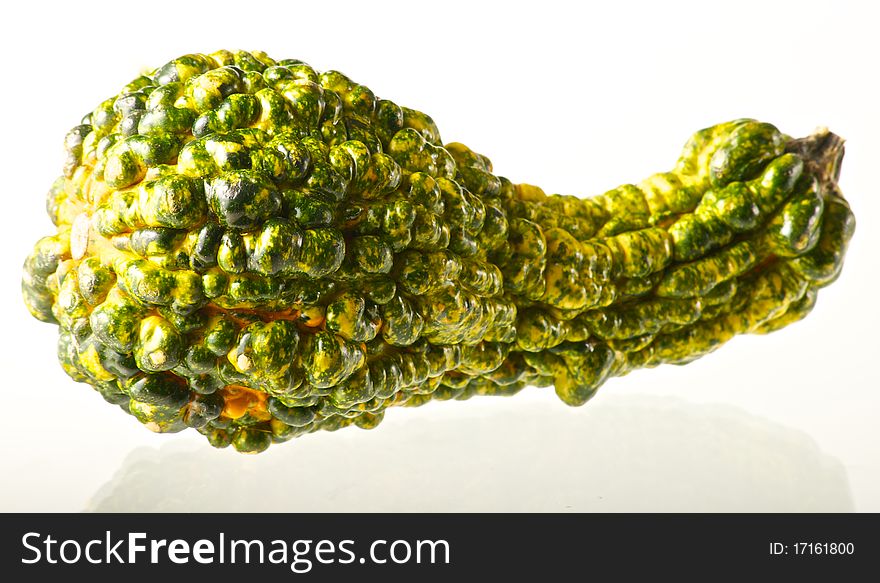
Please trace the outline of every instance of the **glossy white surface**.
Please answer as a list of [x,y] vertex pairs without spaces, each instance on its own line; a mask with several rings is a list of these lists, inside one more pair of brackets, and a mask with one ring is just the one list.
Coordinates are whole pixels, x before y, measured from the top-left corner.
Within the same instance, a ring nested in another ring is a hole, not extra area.
[[[3,423],[0,511],[304,510],[439,511],[880,511],[880,363],[878,358],[880,241],[877,162],[880,158],[877,11],[867,2],[736,2],[727,7],[682,3],[500,3],[448,2],[418,6],[383,2],[329,3],[325,9],[284,2],[217,3],[199,9],[179,2],[142,4],[78,2],[51,8],[16,2],[4,9],[0,158],[4,196],[0,293],[6,332],[0,335]],[[567,409],[548,389],[529,389],[514,398],[484,398],[389,412],[382,426],[369,433],[354,428],[306,437],[254,457],[212,450],[197,433],[157,437],[62,372],[54,357],[55,327],[30,319],[19,298],[20,265],[33,243],[52,228],[43,211],[43,195],[61,168],[63,135],[80,117],[145,67],[156,66],[182,53],[222,48],[264,49],[272,56],[301,58],[319,69],[337,68],[384,96],[431,114],[447,141],[461,141],[492,158],[497,173],[556,192],[591,195],[670,167],[692,130],[745,115],[772,122],[790,135],[802,135],[823,124],[848,140],[841,185],[859,220],[843,276],[821,295],[809,318],[769,337],[739,337],[715,353],[685,367],[662,367],[611,380],[585,408]]]

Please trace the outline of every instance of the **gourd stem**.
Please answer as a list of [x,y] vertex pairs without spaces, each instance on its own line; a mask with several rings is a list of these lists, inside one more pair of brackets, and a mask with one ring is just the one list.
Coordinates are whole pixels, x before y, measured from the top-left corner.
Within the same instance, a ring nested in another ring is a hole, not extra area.
[[839,177],[842,159],[844,155],[844,139],[823,127],[816,130],[809,136],[802,138],[790,140],[786,146],[786,151],[798,154],[803,158],[808,167],[817,178],[823,190],[832,189],[839,192],[837,181]]

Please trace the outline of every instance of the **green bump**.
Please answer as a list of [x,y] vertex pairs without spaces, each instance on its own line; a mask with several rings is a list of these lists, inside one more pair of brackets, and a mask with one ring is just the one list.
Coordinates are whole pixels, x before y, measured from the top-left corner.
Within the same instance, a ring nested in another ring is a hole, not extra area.
[[255,227],[262,221],[275,215],[281,208],[281,199],[276,189],[260,175],[247,170],[239,170],[225,173],[206,183],[206,196],[210,208],[221,224],[235,229],[244,230]]

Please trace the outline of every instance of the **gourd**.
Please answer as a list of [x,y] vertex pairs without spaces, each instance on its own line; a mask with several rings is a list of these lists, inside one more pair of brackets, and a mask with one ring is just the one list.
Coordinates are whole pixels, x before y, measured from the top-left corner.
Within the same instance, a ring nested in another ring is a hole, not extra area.
[[25,262],[22,286],[25,303],[36,319],[59,324],[58,358],[64,370],[156,432],[196,429],[213,445],[254,453],[306,433],[348,426],[376,427],[387,408],[482,395],[511,395],[526,386],[552,387],[570,406],[586,403],[605,380],[637,368],[693,361],[741,333],[768,333],[805,317],[815,304],[818,290],[837,279],[856,222],[837,185],[843,141],[826,130],[795,140],[768,123],[743,118],[697,131],[687,142],[673,169],[589,198],[545,194],[540,188],[494,175],[489,159],[459,143],[444,143],[430,116],[384,99],[337,71],[319,72],[300,60],[273,60],[262,52],[223,52],[182,56],[124,85],[67,133],[64,171],[48,192],[47,210],[57,232],[39,240]]

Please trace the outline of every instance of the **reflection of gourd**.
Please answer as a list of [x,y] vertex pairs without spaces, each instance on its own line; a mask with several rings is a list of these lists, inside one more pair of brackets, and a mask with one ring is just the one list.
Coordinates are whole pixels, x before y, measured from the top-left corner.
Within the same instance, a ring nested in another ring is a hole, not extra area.
[[525,511],[707,511],[842,512],[854,510],[847,475],[842,463],[821,450],[809,435],[726,405],[688,403],[680,399],[607,391],[601,398],[582,410],[567,410],[535,393],[508,400],[471,400],[465,408],[453,403],[437,403],[420,411],[389,411],[383,430],[362,435],[342,432],[329,439],[312,435],[258,457],[231,456],[204,450],[197,441],[177,437],[159,446],[132,449],[113,476],[90,497],[86,511],[252,512]]
[[34,317],[60,324],[59,358],[66,371],[159,432],[195,427],[214,444],[253,453],[311,430],[376,426],[386,407],[483,394],[512,394],[525,385],[553,386],[562,400],[575,406],[589,399],[606,378],[643,366],[689,362],[742,332],[769,332],[802,318],[814,304],[817,290],[837,277],[855,221],[835,184],[843,143],[828,131],[795,141],[768,124],[742,119],[701,130],[690,139],[674,169],[589,199],[555,195],[493,175],[489,159],[456,142],[443,145],[431,117],[380,98],[338,72],[321,73],[296,60],[273,61],[265,53],[223,52],[183,56],[130,83],[100,105],[66,136],[67,164],[49,193],[48,210],[58,233],[40,240],[25,263],[24,298]]

